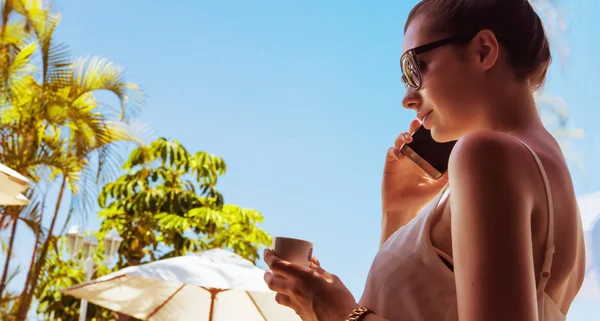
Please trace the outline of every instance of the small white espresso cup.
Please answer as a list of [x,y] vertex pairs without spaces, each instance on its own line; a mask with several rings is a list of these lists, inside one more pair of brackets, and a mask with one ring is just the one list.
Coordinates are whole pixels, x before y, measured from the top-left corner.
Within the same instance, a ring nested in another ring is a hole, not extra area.
[[272,249],[275,255],[280,258],[286,261],[305,266],[309,268],[312,257],[313,247],[313,243],[308,241],[299,239],[284,237],[274,237],[272,243]]

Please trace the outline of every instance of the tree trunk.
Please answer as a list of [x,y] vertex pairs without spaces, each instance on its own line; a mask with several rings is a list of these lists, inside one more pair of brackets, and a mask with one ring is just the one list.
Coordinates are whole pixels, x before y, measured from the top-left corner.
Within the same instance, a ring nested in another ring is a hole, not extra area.
[[41,271],[45,263],[49,246],[52,241],[53,231],[63,198],[66,186],[66,175],[64,174],[54,213],[48,232],[48,236],[43,245],[38,259],[35,263],[35,268],[31,274],[33,266],[30,266],[30,270],[27,275],[30,276],[28,283],[24,289],[22,298],[19,303],[19,307],[17,315],[17,320],[25,320],[30,307]]
[[[5,229],[4,228],[5,224],[4,223],[6,219],[8,216],[7,211],[8,213],[8,208],[6,211],[2,213],[2,215],[0,219],[0,231]],[[8,223],[7,225],[9,225]]]
[[[7,251],[5,263],[1,281],[0,284],[0,298],[3,298],[4,292],[6,286],[6,282],[11,259],[14,242],[18,221],[16,217],[13,217],[11,221],[13,225],[12,228],[9,243],[8,251]],[[10,212],[7,214],[13,214],[14,212],[13,208],[9,207],[6,212]]]
[[[22,292],[22,297],[24,297],[25,296],[27,292],[28,286],[30,283],[32,275],[31,275],[33,271],[32,267],[36,266],[35,265],[35,259],[37,251],[37,246],[39,242],[40,236],[41,232],[42,233],[41,229],[36,235],[35,243],[34,244],[34,248],[31,255],[30,263],[28,273],[25,280],[24,289]],[[22,298],[21,297],[20,302],[22,302]]]

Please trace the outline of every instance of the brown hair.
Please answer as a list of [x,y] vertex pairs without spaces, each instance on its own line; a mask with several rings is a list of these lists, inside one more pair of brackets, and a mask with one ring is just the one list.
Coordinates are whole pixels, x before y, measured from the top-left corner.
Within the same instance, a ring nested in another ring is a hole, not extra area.
[[505,48],[510,63],[515,69],[520,79],[529,79],[533,89],[538,89],[543,85],[551,59],[550,46],[541,19],[527,0],[422,0],[411,11],[406,22],[404,32],[408,29],[409,24],[418,16],[423,14],[430,18],[433,23],[431,31],[450,36],[475,33],[483,29],[488,29],[494,32],[499,43]]

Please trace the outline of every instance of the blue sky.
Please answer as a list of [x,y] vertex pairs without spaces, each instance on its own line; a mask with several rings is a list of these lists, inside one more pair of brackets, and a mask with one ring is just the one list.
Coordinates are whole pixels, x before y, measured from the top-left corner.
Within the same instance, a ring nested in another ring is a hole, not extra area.
[[[273,235],[291,236],[314,240],[316,253],[325,268],[339,275],[358,299],[370,265],[378,247],[380,220],[380,180],[385,151],[399,132],[404,131],[415,114],[402,108],[400,102],[404,93],[398,65],[405,17],[416,1],[226,1],[58,0],[56,8],[64,16],[56,37],[69,45],[74,56],[101,55],[124,66],[130,81],[138,83],[147,95],[147,105],[140,118],[155,130],[155,135],[179,140],[191,151],[205,150],[223,157],[228,165],[228,174],[221,179],[220,188],[227,202],[260,210],[265,216],[264,228]],[[600,190],[600,169],[592,165],[600,156],[600,131],[596,123],[600,113],[595,103],[600,100],[599,77],[589,71],[599,69],[597,40],[592,42],[592,29],[600,24],[590,13],[600,10],[597,0],[545,1],[556,5],[566,18],[567,28],[563,37],[570,50],[566,64],[555,58],[546,91],[565,100],[569,108],[568,127],[585,129],[585,137],[571,143],[584,160],[585,172],[574,167],[573,174],[578,195]],[[586,310],[581,303],[570,319],[585,320],[580,312]],[[95,213],[89,213],[88,228],[98,229]],[[31,249],[24,247],[17,255],[27,257]]]

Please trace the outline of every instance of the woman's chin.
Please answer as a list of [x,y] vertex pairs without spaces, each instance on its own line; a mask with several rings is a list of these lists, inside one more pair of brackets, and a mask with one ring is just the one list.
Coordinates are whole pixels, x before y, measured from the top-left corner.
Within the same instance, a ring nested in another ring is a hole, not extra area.
[[433,139],[437,142],[442,143],[453,141],[457,140],[457,133],[455,129],[450,126],[444,126],[444,124],[440,124],[439,120],[435,118],[432,113],[423,123],[423,127],[429,130]]
[[443,143],[452,141],[457,140],[455,137],[454,133],[447,131],[445,131],[443,127],[434,125],[430,128],[431,135],[434,140],[439,143]]

